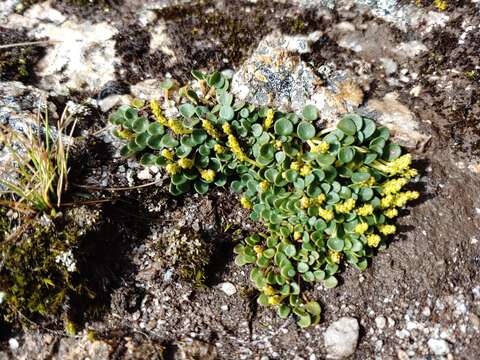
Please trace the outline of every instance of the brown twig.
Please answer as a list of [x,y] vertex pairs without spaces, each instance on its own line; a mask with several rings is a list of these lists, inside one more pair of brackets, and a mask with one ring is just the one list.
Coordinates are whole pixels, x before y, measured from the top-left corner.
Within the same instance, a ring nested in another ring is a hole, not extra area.
[[4,49],[9,48],[27,46],[37,45],[46,44],[50,44],[59,43],[63,41],[55,40],[43,40],[45,41],[40,41],[24,42],[9,44],[0,45],[0,49]]

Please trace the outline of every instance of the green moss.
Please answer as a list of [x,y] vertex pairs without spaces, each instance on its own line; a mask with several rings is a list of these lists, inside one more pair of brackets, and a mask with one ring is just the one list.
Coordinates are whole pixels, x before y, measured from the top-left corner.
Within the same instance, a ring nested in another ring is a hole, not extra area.
[[163,236],[160,241],[158,250],[161,256],[162,265],[167,268],[174,268],[178,276],[183,280],[195,283],[196,286],[204,286],[206,269],[207,268],[212,251],[210,244],[206,241],[205,236],[201,233],[196,232],[188,228],[179,229],[175,228]]
[[[35,76],[33,69],[36,63],[43,55],[44,49],[39,46],[19,46],[3,49],[0,52],[0,80],[14,81],[31,82],[34,80]],[[0,27],[0,45],[12,44],[36,40],[28,37],[25,30],[19,30]]]
[[61,216],[56,219],[50,219],[45,216],[33,219],[18,219],[12,222],[6,214],[6,209],[0,207],[0,255],[3,263],[0,269],[0,290],[3,294],[3,300],[0,304],[0,315],[4,321],[14,326],[27,324],[31,321],[40,322],[54,327],[59,319],[63,319],[64,324],[63,328],[71,335],[75,326],[71,319],[77,315],[70,307],[72,299],[85,305],[94,295],[87,285],[87,281],[80,271],[77,261],[85,232],[90,230],[91,225],[87,224],[80,225],[74,222],[69,215]]

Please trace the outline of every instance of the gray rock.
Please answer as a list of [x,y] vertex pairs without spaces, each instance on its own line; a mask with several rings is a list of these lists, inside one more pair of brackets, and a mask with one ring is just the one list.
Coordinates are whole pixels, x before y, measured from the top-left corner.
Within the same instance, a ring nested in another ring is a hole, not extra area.
[[105,22],[92,23],[79,20],[75,16],[67,18],[58,11],[52,8],[49,2],[35,4],[21,15],[17,14],[11,15],[6,23],[6,27],[29,27],[29,35],[39,38],[46,38],[53,43],[47,47],[46,54],[37,65],[36,72],[40,79],[38,87],[64,95],[68,95],[70,90],[82,90],[94,92],[99,90],[104,84],[115,78],[115,65],[118,61],[115,56],[113,36],[117,33],[116,29]]
[[357,319],[349,317],[343,317],[331,324],[327,329],[324,335],[324,340],[328,358],[333,359],[342,359],[352,355],[355,351],[357,345],[359,334],[359,325]]
[[428,345],[431,351],[436,355],[444,355],[448,353],[450,351],[448,342],[442,339],[438,339],[432,338],[428,340]]

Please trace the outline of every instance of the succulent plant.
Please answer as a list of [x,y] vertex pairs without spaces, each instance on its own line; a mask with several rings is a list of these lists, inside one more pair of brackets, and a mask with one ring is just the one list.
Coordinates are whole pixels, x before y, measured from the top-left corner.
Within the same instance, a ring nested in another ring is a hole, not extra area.
[[228,183],[233,191],[242,194],[241,205],[251,210],[250,219],[263,221],[266,232],[251,235],[235,247],[236,263],[241,266],[252,263],[251,280],[260,293],[258,301],[261,305],[277,307],[279,316],[284,318],[293,313],[298,317],[298,326],[305,327],[319,322],[321,310],[317,302],[307,298],[305,291],[313,283],[322,282],[327,289],[339,284],[336,276],[343,262],[363,271],[377,249],[384,249],[386,237],[396,231],[392,221],[408,201],[418,198],[418,192],[401,190],[417,172],[411,168],[411,155],[403,154],[400,146],[390,141],[388,129],[377,126],[373,120],[356,114],[348,114],[341,119],[335,128],[317,131],[313,123],[318,117],[318,109],[313,105],[306,105],[300,115],[238,102],[228,91],[230,80],[221,73],[205,74],[193,70],[192,75],[197,79],[196,85],[180,87],[177,92],[178,109],[182,118],[166,119],[157,101],[150,102],[150,112],[141,102],[137,107],[123,106],[111,115],[111,120],[116,126],[114,134],[128,143],[119,151],[126,156],[136,156],[143,165],[156,165],[165,169],[171,178],[170,190],[175,196],[194,189],[202,195],[212,186],[223,186]]

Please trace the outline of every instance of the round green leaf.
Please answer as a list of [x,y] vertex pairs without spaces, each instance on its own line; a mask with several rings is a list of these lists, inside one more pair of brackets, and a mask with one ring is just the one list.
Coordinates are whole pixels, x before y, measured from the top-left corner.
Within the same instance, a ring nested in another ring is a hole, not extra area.
[[153,135],[149,137],[147,141],[147,145],[151,148],[155,150],[158,150],[162,148],[162,137],[164,137],[160,134],[158,135]]
[[315,128],[312,124],[303,121],[298,124],[297,129],[297,134],[299,138],[305,141],[310,139],[314,137],[316,133]]
[[293,125],[288,119],[284,118],[281,118],[276,121],[274,125],[274,129],[275,133],[279,135],[286,136],[290,135],[293,131],[294,130]]
[[344,244],[344,240],[337,238],[331,238],[327,241],[327,245],[331,250],[339,252],[343,250]]
[[350,147],[344,147],[346,148],[342,148],[339,152],[338,157],[340,160],[341,161],[346,164],[352,161],[355,155],[354,149]]
[[147,131],[150,135],[163,135],[165,131],[163,126],[160,123],[156,122],[154,123],[152,123],[148,126]]
[[351,178],[354,183],[361,183],[366,181],[370,178],[370,174],[365,172],[357,172],[353,174]]
[[357,129],[353,120],[347,116],[341,119],[337,125],[337,128],[344,132],[345,134],[350,135],[355,135]]
[[328,276],[324,281],[324,286],[327,288],[333,288],[337,286],[338,282],[338,281],[335,276]]
[[313,105],[306,105],[303,109],[303,110],[302,114],[304,119],[308,121],[313,121],[317,119],[318,117],[318,113],[317,108]]
[[189,103],[186,103],[179,106],[179,111],[183,116],[187,118],[191,118],[195,113],[195,106]]
[[232,107],[228,105],[222,105],[220,109],[220,117],[225,120],[227,121],[231,121],[234,117],[235,115],[234,111]]
[[400,157],[402,150],[401,152],[401,147],[398,145],[393,143],[389,143],[384,149],[384,158],[389,161],[392,161]]
[[140,117],[133,121],[132,127],[135,132],[138,133],[142,133],[146,131],[149,124],[148,120],[146,118]]

